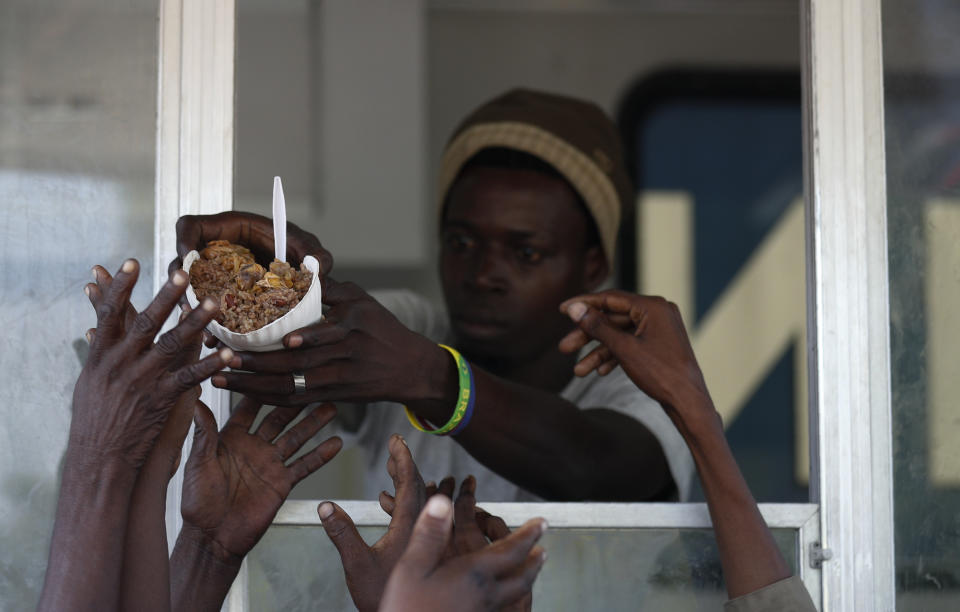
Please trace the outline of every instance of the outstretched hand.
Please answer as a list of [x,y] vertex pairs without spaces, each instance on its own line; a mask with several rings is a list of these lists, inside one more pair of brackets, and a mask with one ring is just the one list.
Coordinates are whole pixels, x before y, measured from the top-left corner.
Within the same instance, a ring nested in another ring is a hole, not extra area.
[[116,276],[107,281],[98,268],[98,284],[86,288],[97,313],[97,327],[88,333],[91,343],[90,354],[74,390],[70,447],[108,459],[120,459],[139,471],[166,422],[171,409],[181,397],[224,366],[234,356],[231,350],[225,349],[198,362],[191,358],[188,347],[195,346],[203,329],[216,314],[217,306],[212,300],[207,300],[155,343],[154,338],[186,289],[187,275],[181,271],[175,272],[144,311],[136,314],[128,302],[139,272],[139,264],[133,259],[126,261]]
[[[578,296],[564,302],[560,307],[578,326],[560,342],[560,350],[569,353],[577,352],[593,339],[602,344],[580,360],[574,369],[577,375],[584,376],[595,369],[602,375],[610,372],[619,364],[634,383],[651,397],[661,403],[672,417],[676,408],[687,405],[711,405],[706,385],[676,305],[659,297],[650,297],[612,290]],[[697,402],[682,401],[692,397],[702,400]]]
[[390,573],[407,546],[417,516],[424,505],[425,495],[425,486],[405,442],[401,436],[394,434],[389,441],[390,458],[387,463],[387,469],[394,483],[395,495],[381,494],[381,504],[389,503],[391,518],[386,534],[370,547],[363,540],[353,522],[343,509],[331,502],[324,502],[317,508],[323,527],[340,554],[344,570],[347,585],[354,603],[360,612],[377,610]]
[[547,527],[543,519],[532,519],[515,532],[477,551],[443,560],[451,534],[453,515],[450,499],[442,495],[434,495],[428,502],[417,520],[409,545],[391,575],[382,600],[381,611],[432,610],[462,610],[467,611],[498,610],[520,599],[530,591],[546,557],[542,549],[534,546]]
[[290,464],[286,464],[309,440],[335,416],[335,408],[329,404],[317,406],[285,433],[280,434],[298,414],[300,410],[279,407],[270,413],[253,433],[249,432],[261,405],[250,398],[243,398],[222,430],[218,432],[215,419],[210,409],[198,401],[195,416],[195,435],[192,450],[185,467],[182,506],[185,532],[192,531],[194,537],[202,537],[204,542],[221,561],[238,564],[264,534],[282,504],[296,484],[331,460],[343,446],[340,437],[332,437]]

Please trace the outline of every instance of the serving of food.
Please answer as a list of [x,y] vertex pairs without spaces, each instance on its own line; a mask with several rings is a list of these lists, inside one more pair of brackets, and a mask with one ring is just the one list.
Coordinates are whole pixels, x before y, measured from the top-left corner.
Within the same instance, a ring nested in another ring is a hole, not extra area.
[[220,311],[216,319],[219,324],[233,332],[246,333],[262,328],[285,315],[303,299],[312,284],[313,274],[303,263],[298,270],[286,262],[274,260],[267,269],[256,262],[250,250],[243,246],[224,240],[215,240],[208,243],[190,268],[190,283],[197,298],[211,297],[219,303]]
[[313,324],[322,319],[322,291],[319,279],[320,263],[314,256],[306,255],[298,268],[276,259],[266,267],[257,262],[252,252],[246,246],[222,240],[209,241],[202,250],[189,252],[183,259],[183,268],[190,276],[187,292],[187,299],[191,307],[197,307],[201,299],[209,296],[218,302],[220,309],[217,318],[208,325],[208,330],[225,344],[235,350],[266,351],[281,349],[283,336],[295,330]]

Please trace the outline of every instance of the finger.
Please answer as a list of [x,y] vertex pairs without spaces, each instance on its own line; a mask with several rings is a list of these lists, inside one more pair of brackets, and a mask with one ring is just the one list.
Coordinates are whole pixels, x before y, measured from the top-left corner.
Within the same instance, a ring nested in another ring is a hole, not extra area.
[[245,433],[249,431],[254,422],[262,404],[253,398],[244,396],[237,404],[226,424],[225,427],[240,427]]
[[453,476],[447,476],[441,480],[437,488],[437,492],[452,500],[455,487],[455,480]]
[[327,276],[325,290],[323,294],[323,302],[331,306],[360,299],[367,295],[363,289],[351,282],[340,283]]
[[297,453],[306,443],[336,416],[336,407],[332,404],[328,403],[320,405],[309,411],[307,415],[277,439],[276,444],[284,461]]
[[511,533],[511,532],[504,520],[500,517],[489,513],[479,508],[476,514],[476,521],[483,534],[492,542],[503,539]]
[[446,496],[436,495],[428,500],[415,525],[408,546],[399,563],[414,569],[415,575],[425,575],[435,569],[449,542],[452,520],[452,504]]
[[203,344],[208,348],[216,348],[221,344],[219,340],[208,331],[204,329],[203,334]]
[[335,457],[342,448],[343,443],[341,438],[336,436],[326,440],[302,457],[291,463],[288,468],[288,472],[291,476],[292,480],[291,484],[294,485],[316,471]]
[[602,312],[582,302],[573,302],[567,310],[567,314],[588,336],[601,342],[615,355],[625,348],[624,342],[632,340],[632,334],[626,332],[611,325]]
[[[101,300],[104,293],[112,283],[113,278],[106,269],[101,266],[97,265],[93,267],[93,275],[96,281],[95,285]],[[124,321],[125,329],[129,329],[137,312],[128,300],[124,312]],[[93,303],[95,310],[98,303]],[[93,297],[88,294],[92,301]]]
[[495,582],[495,601],[501,606],[506,606],[515,602],[531,592],[535,579],[539,574],[547,558],[546,550],[538,546],[531,550],[521,567],[511,574],[501,578]]
[[483,534],[480,530],[476,520],[476,501],[475,497],[476,481],[473,476],[469,476],[461,483],[461,487],[454,506],[455,515],[454,522],[454,540],[456,548],[461,554],[477,549],[486,545],[487,541]]
[[188,275],[179,269],[166,281],[152,301],[143,311],[136,315],[126,337],[125,341],[137,350],[142,350],[151,344],[170,314],[185,291],[188,280]]
[[558,347],[563,353],[574,353],[578,352],[592,340],[580,328],[576,328],[571,331],[559,342]]
[[379,496],[378,500],[381,508],[386,514],[392,517],[395,510],[396,504],[395,498],[386,491],[382,491]]
[[434,481],[430,481],[425,484],[425,498],[429,498],[437,494],[437,486]]
[[611,359],[612,355],[609,349],[605,345],[601,345],[595,348],[578,362],[574,368],[574,373],[578,376],[585,376]]
[[190,454],[192,458],[195,456],[201,460],[212,457],[216,452],[218,433],[216,420],[211,410],[202,401],[197,400],[194,405],[194,439]]
[[344,510],[334,503],[327,501],[320,503],[317,510],[323,528],[340,555],[346,575],[368,575],[371,571],[372,554],[369,547],[360,535],[354,523]]
[[297,350],[282,349],[277,351],[261,352],[246,352],[238,354],[240,362],[237,368],[261,374],[282,374],[288,376],[293,372],[302,372],[311,368],[349,356],[345,346],[330,346],[317,348],[301,348]]
[[[142,367],[149,369],[157,369],[169,367],[173,363],[195,359],[195,355],[199,354],[197,343],[204,328],[216,315],[218,308],[215,300],[208,297],[201,302],[200,307],[191,311],[172,329],[161,335],[156,343],[144,359]],[[153,337],[148,330],[141,338],[150,342]],[[229,350],[231,361],[235,353],[227,348],[221,350]]]
[[232,349],[224,348],[218,352],[210,355],[199,361],[183,367],[165,375],[159,387],[160,392],[167,396],[177,396],[202,382],[226,366],[232,358],[233,354]]
[[263,420],[255,432],[257,436],[271,444],[286,427],[300,412],[302,408],[296,407],[292,407],[278,406],[273,409]]
[[606,376],[615,369],[619,365],[619,361],[615,359],[611,359],[598,367],[597,371],[599,376]]
[[424,484],[406,442],[401,436],[394,434],[388,444],[392,465],[388,469],[394,485],[395,495],[395,510],[390,514],[393,518],[390,524],[390,530],[399,530],[402,537],[406,539],[426,498]]
[[284,346],[291,349],[301,347],[319,347],[339,343],[346,337],[348,330],[336,324],[331,319],[326,319],[320,323],[296,330],[285,336],[283,340]]
[[493,543],[476,554],[475,564],[477,568],[492,575],[497,576],[514,572],[524,562],[532,548],[546,530],[547,524],[543,518],[536,518],[528,521],[521,527],[509,535]]
[[[212,381],[215,387],[226,389],[247,395],[261,396],[268,395],[287,397],[290,401],[298,398],[288,397],[294,395],[295,388],[292,374],[260,374],[229,372],[225,372]],[[307,387],[309,390],[309,381],[305,372],[305,380],[307,380]]]
[[97,307],[97,332],[91,352],[96,353],[113,345],[121,338],[125,330],[124,321],[126,305],[129,301],[132,290],[137,280],[139,271],[139,263],[134,259],[128,259],[123,264],[104,294]]
[[569,314],[569,308],[573,303],[581,302],[600,310],[611,313],[628,314],[634,305],[642,303],[652,298],[618,290],[609,290],[594,293],[575,296],[564,301],[560,306],[561,311]]

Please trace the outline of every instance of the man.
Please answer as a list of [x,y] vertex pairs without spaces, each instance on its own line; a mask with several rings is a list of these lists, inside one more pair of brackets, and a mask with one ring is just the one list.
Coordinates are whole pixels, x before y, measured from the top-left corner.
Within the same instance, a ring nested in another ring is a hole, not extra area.
[[[330,401],[358,403],[356,439],[370,454],[365,490],[373,496],[390,486],[382,471],[387,438],[396,431],[406,438],[425,474],[477,475],[490,501],[553,500],[644,500],[685,498],[693,465],[682,439],[657,404],[641,392],[621,373],[574,377],[575,356],[562,353],[557,344],[573,327],[557,307],[568,297],[597,289],[610,273],[622,208],[633,199],[614,126],[597,106],[570,98],[516,89],[483,105],[464,121],[448,143],[441,168],[438,194],[442,243],[440,270],[447,313],[409,292],[379,293],[376,300],[358,287],[326,278],[324,300],[330,307],[323,322],[287,335],[282,352],[238,354],[231,366],[238,371],[214,376],[213,384],[280,405]],[[214,237],[244,236],[255,243],[269,233],[267,219],[229,212],[215,217],[184,217],[177,226],[180,255]],[[313,245],[316,239],[292,226],[293,240]],[[444,437],[416,430],[453,428],[455,435]],[[465,362],[437,344],[441,342],[461,351]],[[269,252],[271,245],[247,244]]]

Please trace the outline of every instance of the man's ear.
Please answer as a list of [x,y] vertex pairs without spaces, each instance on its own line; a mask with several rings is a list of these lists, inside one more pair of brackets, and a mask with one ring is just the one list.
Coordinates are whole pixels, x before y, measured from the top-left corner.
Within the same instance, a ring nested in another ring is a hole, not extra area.
[[585,287],[587,292],[593,292],[606,280],[610,272],[610,269],[603,251],[600,245],[594,245],[587,249],[585,257]]

